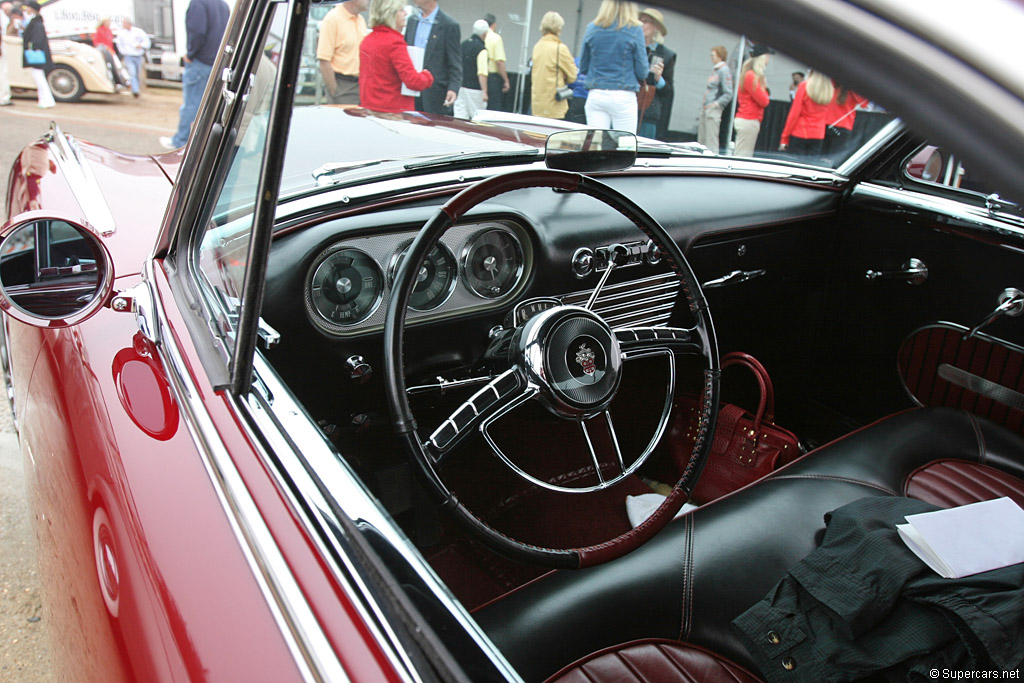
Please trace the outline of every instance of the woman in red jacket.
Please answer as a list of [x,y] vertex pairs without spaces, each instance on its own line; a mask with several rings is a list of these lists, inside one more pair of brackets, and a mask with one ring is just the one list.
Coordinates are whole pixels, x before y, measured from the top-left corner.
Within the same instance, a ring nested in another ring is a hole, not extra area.
[[383,112],[398,112],[414,110],[414,97],[402,94],[402,84],[414,91],[421,91],[433,85],[433,75],[427,70],[417,71],[409,56],[403,33],[406,22],[405,0],[374,0],[370,8],[369,23],[372,30],[360,43],[360,60],[359,81],[360,105],[368,109]]
[[779,149],[797,156],[817,156],[821,154],[825,134],[827,110],[834,94],[834,89],[830,79],[814,70],[798,87],[793,100],[780,141]]
[[826,130],[826,138],[822,154],[830,159],[835,163],[840,163],[845,160],[852,142],[852,132],[856,116],[856,111],[865,107],[868,103],[867,99],[833,82],[835,93],[826,112],[826,124],[830,130]]
[[740,78],[740,88],[737,101],[736,121],[734,126],[736,138],[734,152],[735,156],[753,156],[765,109],[769,103],[769,94],[765,81],[765,71],[772,50],[762,45],[754,45],[750,51],[750,56],[742,66]]

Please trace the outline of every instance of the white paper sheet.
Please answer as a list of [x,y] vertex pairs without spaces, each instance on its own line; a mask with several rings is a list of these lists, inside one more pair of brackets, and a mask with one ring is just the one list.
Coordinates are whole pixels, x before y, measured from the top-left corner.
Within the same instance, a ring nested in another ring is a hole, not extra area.
[[945,578],[960,578],[1024,562],[1024,511],[1009,498],[1004,497],[994,500],[981,502],[938,511],[907,516],[907,524],[896,525],[899,534],[910,549],[931,568]]
[[[651,516],[664,501],[666,497],[656,493],[648,493],[650,494],[630,495],[626,496],[626,507],[629,520],[634,529]],[[685,503],[675,517],[676,518],[699,507],[690,503]]]
[[[424,49],[413,45],[407,45],[409,56],[416,71],[423,71]],[[405,96],[410,96],[414,97],[419,96],[421,91],[413,91],[403,84],[401,90],[401,94]]]

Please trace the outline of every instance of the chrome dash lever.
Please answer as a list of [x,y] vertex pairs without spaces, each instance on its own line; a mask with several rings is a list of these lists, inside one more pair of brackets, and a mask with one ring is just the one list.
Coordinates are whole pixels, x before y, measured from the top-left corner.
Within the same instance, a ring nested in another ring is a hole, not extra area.
[[606,269],[601,278],[584,307],[588,310],[593,310],[593,307],[599,295],[615,267],[620,265],[624,265],[628,262],[629,254],[628,250],[624,245],[618,244],[613,244],[608,247],[608,260]]
[[916,258],[912,258],[902,265],[902,270],[894,271],[881,271],[870,269],[864,274],[868,280],[885,279],[904,279],[908,284],[917,285],[923,284],[927,280],[929,273],[927,266],[924,262]]
[[963,339],[966,340],[971,338],[998,318],[1002,316],[1017,317],[1024,313],[1024,293],[1015,288],[1006,288],[999,296],[997,302],[997,307],[977,325],[963,335]]
[[712,280],[706,282],[701,285],[703,289],[708,289],[721,287],[740,283],[748,281],[752,279],[766,275],[766,269],[759,269],[750,271],[736,270],[722,277]]

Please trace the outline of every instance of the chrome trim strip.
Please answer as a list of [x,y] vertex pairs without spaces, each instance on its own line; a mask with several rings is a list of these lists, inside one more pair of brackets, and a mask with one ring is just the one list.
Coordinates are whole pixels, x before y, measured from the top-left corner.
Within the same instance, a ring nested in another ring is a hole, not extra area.
[[[594,312],[598,314],[614,329],[642,324],[653,325],[667,323],[679,292],[680,282],[672,272],[619,283],[605,287],[594,306]],[[578,304],[587,300],[593,291],[588,289],[557,296],[564,304]]]
[[[313,211],[320,211],[325,204],[338,203],[345,205],[375,197],[396,196],[408,192],[437,188],[449,188],[454,192],[477,181],[509,171],[508,165],[437,173],[429,176],[417,176],[376,180],[371,177],[357,179],[360,184],[318,192],[308,196],[291,199],[283,196],[277,208],[276,220],[281,221]],[[740,174],[769,179],[797,182],[807,182],[834,187],[842,186],[849,179],[830,168],[794,165],[781,160],[763,160],[724,156],[694,156],[638,160],[635,169],[681,170],[710,174]],[[521,170],[547,168],[541,160],[515,167]]]
[[51,129],[45,137],[56,163],[70,188],[83,213],[83,218],[104,236],[111,236],[116,230],[116,225],[109,207],[104,198],[104,194],[89,165],[82,156],[81,151],[76,140],[62,131],[56,122],[51,122]]
[[854,174],[860,167],[874,157],[881,148],[887,146],[891,140],[904,131],[904,125],[900,119],[896,118],[891,121],[879,131],[867,143],[862,146],[836,169],[837,174],[847,178]]
[[1002,235],[1024,238],[1024,229],[998,219],[984,209],[972,207],[964,203],[954,200],[905,189],[893,188],[870,183],[862,183],[852,190],[851,196],[855,199],[876,199],[920,210],[935,212],[976,225],[980,228],[994,231]]
[[[301,512],[302,508],[292,492],[290,484],[299,484],[303,500],[307,502],[310,510],[316,517],[317,527],[307,521],[305,515],[297,514],[322,557],[328,559],[335,555],[346,560],[344,571],[332,562],[327,562],[336,580],[342,587],[364,623],[388,657],[392,665],[405,681],[418,680],[418,676],[412,678],[411,673],[415,671],[410,661],[396,645],[398,641],[379,607],[371,598],[366,585],[358,577],[358,573],[346,552],[336,543],[329,549],[322,539],[322,531],[333,526],[328,520],[334,517],[329,506],[301,464],[295,459],[293,446],[279,434],[280,428],[268,414],[267,407],[251,400],[240,403],[260,428],[260,434],[271,442],[273,452],[287,469],[290,482],[285,479],[261,448],[261,455],[294,510]],[[268,406],[277,403],[282,390],[272,390],[267,386]],[[258,380],[266,386],[263,377],[267,374],[264,367],[257,371]],[[245,427],[251,438],[256,436],[250,429]]]
[[[316,520],[298,514],[299,519],[326,559],[335,554],[346,562],[343,567],[327,561],[347,591],[397,671],[406,680],[420,680],[418,675],[380,607],[372,598],[363,579],[363,568],[354,564],[340,546],[331,529],[338,527],[334,513],[298,458],[304,459],[331,493],[335,502],[360,529],[380,536],[403,559],[429,592],[452,616],[454,620],[487,657],[498,672],[509,680],[520,681],[518,675],[419,553],[412,542],[395,526],[372,494],[330,444],[261,353],[256,352],[253,371],[274,398],[269,413],[261,406],[251,412],[264,437],[277,437],[281,444],[272,444],[280,465],[273,465],[270,470],[288,479],[285,492],[293,486],[316,514]],[[323,538],[329,538],[333,549],[324,547]],[[252,410],[252,401],[245,404]]]
[[937,373],[939,377],[951,383],[1005,405],[1016,410],[1024,410],[1024,394],[975,374],[966,371],[947,363],[943,363],[939,365]]
[[[156,346],[183,417],[241,549],[277,623],[304,681],[349,681],[348,677],[299,586],[218,434],[199,396],[199,392],[188,371],[186,362],[175,345],[166,341],[173,339],[159,291],[151,289],[156,301],[151,322],[156,325],[156,336],[163,341]],[[153,288],[154,277],[154,261],[146,261],[144,274],[146,286]]]

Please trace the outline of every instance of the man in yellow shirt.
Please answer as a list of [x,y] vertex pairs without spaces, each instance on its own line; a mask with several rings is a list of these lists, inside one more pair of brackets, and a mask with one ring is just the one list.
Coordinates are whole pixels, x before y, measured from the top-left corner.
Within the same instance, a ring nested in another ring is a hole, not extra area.
[[359,104],[359,51],[360,43],[367,33],[365,21],[361,14],[368,8],[369,0],[347,0],[330,10],[321,23],[316,55],[329,102],[336,104]]
[[497,32],[496,18],[493,14],[489,13],[483,17],[490,29],[484,38],[484,42],[488,55],[488,110],[508,111],[504,101],[504,94],[511,90],[506,67],[506,57],[503,40]]

